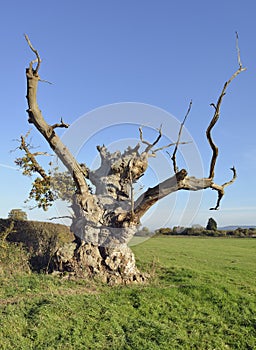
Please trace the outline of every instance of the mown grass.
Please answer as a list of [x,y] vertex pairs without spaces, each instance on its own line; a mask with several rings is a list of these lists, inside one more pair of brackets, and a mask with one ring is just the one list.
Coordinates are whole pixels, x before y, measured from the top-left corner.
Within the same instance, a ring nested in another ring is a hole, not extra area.
[[35,274],[13,274],[1,277],[0,324],[0,349],[55,349],[68,350],[77,349],[139,349],[143,350],[152,349],[219,349],[256,349],[256,239],[233,239],[157,237],[133,247],[140,268],[151,272],[154,277],[149,284],[143,286],[115,287],[107,287],[95,282],[66,280],[51,276]]

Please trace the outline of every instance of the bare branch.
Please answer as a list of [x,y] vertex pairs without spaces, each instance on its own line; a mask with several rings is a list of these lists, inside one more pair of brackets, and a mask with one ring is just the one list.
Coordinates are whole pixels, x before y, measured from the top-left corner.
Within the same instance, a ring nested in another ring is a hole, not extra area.
[[53,129],[58,128],[68,128],[70,125],[66,123],[64,123],[62,117],[60,123],[56,123],[53,125],[52,126]]
[[32,154],[34,155],[32,156],[36,156],[34,157],[42,155],[45,156],[52,156],[52,155],[46,152],[36,152]]
[[210,167],[209,178],[213,179],[214,178],[214,174],[215,166],[218,155],[218,148],[215,144],[212,138],[211,133],[213,128],[216,124],[219,118],[220,114],[220,110],[223,98],[225,96],[227,88],[232,81],[237,75],[246,70],[246,68],[243,68],[241,63],[240,56],[240,52],[238,46],[238,33],[236,39],[237,40],[238,60],[239,68],[224,85],[216,105],[212,103],[211,106],[213,106],[215,110],[213,117],[207,129],[206,134],[208,141],[212,150],[212,157]]
[[222,185],[223,187],[224,188],[230,185],[236,180],[237,176],[236,170],[234,166],[231,168],[229,169],[233,172],[233,176],[231,180],[227,182]]
[[233,176],[231,180],[221,185],[219,185],[212,183],[210,187],[218,192],[218,197],[217,202],[215,207],[210,208],[210,210],[218,210],[220,206],[221,199],[222,199],[225,193],[224,188],[230,185],[236,180],[237,176],[235,167],[233,167],[229,169],[233,172]]
[[129,215],[131,217],[133,216],[133,221],[138,223],[140,219],[150,207],[162,198],[163,198],[169,194],[179,190],[184,187],[182,182],[187,175],[187,171],[183,168],[181,171],[159,184],[152,188],[148,188],[136,201],[134,205],[134,215]]
[[140,135],[140,139],[142,143],[147,145],[147,146],[144,152],[147,153],[158,143],[162,136],[162,124],[159,129],[157,129],[159,134],[158,135],[158,136],[154,142],[152,143],[149,142],[143,139],[143,134],[142,127],[139,128]]
[[178,148],[179,144],[183,144],[179,142],[181,137],[183,127],[188,116],[190,112],[192,105],[192,99],[189,104],[189,106],[186,114],[183,121],[180,126],[180,131],[179,129],[178,137],[175,148],[172,155],[171,160],[172,158],[174,171],[176,173],[178,172],[178,168],[176,162],[176,155]]
[[73,217],[74,216],[67,216],[69,215],[65,216],[53,217],[49,218],[49,220],[55,220],[64,218],[71,219],[72,221]]
[[171,193],[181,190],[192,191],[197,191],[206,189],[210,188],[218,192],[218,197],[216,206],[209,210],[218,210],[220,205],[221,200],[224,195],[224,188],[231,184],[235,181],[236,177],[236,171],[234,167],[232,167],[233,176],[231,180],[221,185],[213,183],[212,179],[208,178],[198,178],[191,176],[187,176],[187,171],[183,169],[179,171],[173,176],[152,188],[148,188],[136,201],[134,205],[134,213],[129,212],[129,217],[133,218],[133,222],[137,222],[138,223],[140,219],[150,207],[158,201]]
[[236,30],[235,34],[236,32],[236,47],[237,53],[238,63],[241,70],[242,68],[242,64],[240,55],[239,40],[238,32]]
[[224,191],[223,187],[216,184],[213,184],[211,187],[212,189],[217,191],[218,192],[218,196],[216,206],[209,209],[212,210],[218,210],[220,205],[221,200],[224,195]]
[[[153,149],[153,154],[154,154],[159,151],[173,146],[177,144],[175,143],[171,143],[169,144],[164,146],[156,149],[154,151]],[[180,145],[183,145],[191,143],[191,141],[187,141],[189,142],[179,142]],[[167,150],[167,154],[171,155],[170,154]]]
[[[154,149],[153,148],[159,141],[161,139],[162,135],[162,124],[159,129],[157,129],[159,134],[158,136],[153,143],[151,143],[143,139],[143,131],[141,126],[139,129],[140,135],[140,139],[142,143],[147,145],[147,146],[144,152],[147,153],[150,151],[152,152],[147,155],[150,157],[155,157],[157,152],[175,145],[177,143],[171,143],[167,145]],[[179,144],[186,144],[189,142],[183,142]]]
[[30,64],[30,69],[32,69],[33,64],[37,62],[37,65],[35,71],[36,75],[38,72],[40,67],[41,61],[38,51],[35,49],[34,48],[27,34],[24,34],[26,40],[30,48],[34,53],[36,56],[36,60],[31,61]]
[[39,79],[40,82],[46,83],[50,85],[53,85],[53,83],[47,80]]

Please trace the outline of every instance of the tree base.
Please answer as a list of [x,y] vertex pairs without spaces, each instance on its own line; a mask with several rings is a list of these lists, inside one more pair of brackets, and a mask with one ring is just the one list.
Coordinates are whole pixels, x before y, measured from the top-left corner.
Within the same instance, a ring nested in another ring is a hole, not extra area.
[[96,278],[101,281],[110,285],[140,283],[145,283],[148,278],[146,275],[141,273],[136,266],[134,254],[129,247],[125,244],[114,247],[103,247],[94,245],[91,243],[83,243],[79,246],[75,243],[68,243],[58,249],[52,261],[52,270],[61,274],[68,273],[80,278]]

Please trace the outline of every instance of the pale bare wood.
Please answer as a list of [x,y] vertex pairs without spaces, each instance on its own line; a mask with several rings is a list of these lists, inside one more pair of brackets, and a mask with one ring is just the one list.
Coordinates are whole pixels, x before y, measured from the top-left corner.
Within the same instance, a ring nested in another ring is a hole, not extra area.
[[[158,135],[154,142],[151,143],[143,138],[143,131],[142,127],[139,128],[140,138],[141,143],[146,144],[147,146],[144,152],[144,153],[148,154],[149,157],[155,157],[157,152],[173,146],[177,144],[173,142],[158,148],[154,149],[153,148],[160,140],[162,136],[162,124],[158,130],[157,128],[158,134]],[[190,142],[181,142],[179,144],[187,144]],[[148,152],[151,151],[151,153]]]
[[236,32],[236,45],[237,55],[239,67],[242,68],[242,64],[240,55],[239,40],[238,32],[236,30],[235,34]]
[[187,171],[183,168],[181,171],[159,184],[152,188],[148,188],[136,201],[134,207],[134,217],[133,219],[135,223],[138,223],[140,219],[146,212],[150,208],[158,201],[168,195],[172,193],[177,191],[182,188],[182,182],[187,175]]
[[211,121],[206,131],[206,135],[209,143],[212,150],[212,157],[210,165],[209,178],[213,179],[214,178],[215,166],[218,155],[218,148],[214,142],[211,133],[213,128],[216,124],[219,118],[220,114],[220,110],[223,98],[225,96],[226,92],[227,89],[231,82],[242,72],[246,70],[246,68],[242,67],[241,59],[240,54],[240,50],[238,44],[238,34],[236,31],[236,42],[237,56],[239,67],[233,74],[228,81],[226,81],[224,85],[220,95],[218,99],[217,104],[211,103],[211,106],[213,106],[215,111]]
[[229,169],[233,172],[233,176],[231,180],[221,185],[218,185],[214,183],[212,183],[210,187],[218,192],[218,196],[216,206],[209,209],[212,210],[218,210],[220,206],[221,199],[222,199],[225,193],[224,188],[232,184],[236,180],[237,176],[236,170],[235,167],[231,167],[233,168]]
[[178,132],[178,137],[177,141],[175,145],[175,149],[174,150],[171,158],[173,162],[173,165],[174,173],[177,173],[178,171],[178,169],[176,161],[176,155],[178,148],[179,145],[182,144],[184,144],[184,142],[182,143],[180,141],[181,136],[183,127],[190,112],[192,105],[192,99],[189,104],[189,106],[184,118],[180,126],[179,133]]
[[144,152],[147,153],[158,143],[162,136],[162,124],[158,130],[158,135],[154,142],[152,143],[149,142],[143,139],[143,132],[142,127],[139,128],[140,138],[140,139],[142,143],[147,145],[147,146]]
[[215,174],[215,165],[217,160],[218,154],[218,148],[214,142],[211,134],[212,130],[216,124],[219,119],[220,114],[220,110],[223,98],[225,96],[226,92],[228,86],[237,75],[246,70],[246,68],[239,67],[239,68],[224,85],[216,105],[212,103],[211,106],[213,106],[215,110],[214,114],[210,123],[206,131],[206,136],[212,150],[212,156],[210,165],[209,178],[213,179]]
[[[159,148],[153,150],[153,153],[155,156],[156,152],[163,150],[167,148],[169,148],[177,144],[173,142],[171,143],[166,145]],[[191,143],[190,141],[186,142],[179,142],[180,145],[185,145]],[[168,151],[167,153],[169,153]]]
[[34,70],[34,74],[37,74],[39,70],[41,62],[41,61],[38,51],[35,49],[34,48],[27,34],[24,35],[27,42],[30,48],[34,53],[36,55],[36,59],[30,62],[30,67],[31,71],[33,68],[33,64],[36,63],[37,63],[36,69]]

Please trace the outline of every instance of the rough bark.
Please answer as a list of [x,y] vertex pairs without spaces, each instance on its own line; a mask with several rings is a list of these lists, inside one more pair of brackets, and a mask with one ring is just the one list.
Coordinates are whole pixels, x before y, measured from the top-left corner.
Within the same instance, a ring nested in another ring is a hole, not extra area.
[[[232,180],[222,185],[214,184],[214,169],[218,154],[218,150],[212,139],[211,132],[219,117],[222,100],[228,85],[244,68],[240,67],[225,84],[216,106],[214,115],[207,130],[207,138],[213,153],[211,161],[209,177],[200,179],[188,176],[186,169],[178,171],[176,160],[176,154],[180,141],[181,131],[187,115],[182,123],[177,142],[160,148],[155,148],[162,135],[160,127],[156,140],[152,142],[144,140],[142,128],[139,129],[140,135],[140,142],[133,148],[126,149],[123,153],[119,151],[110,153],[105,146],[98,146],[98,151],[101,159],[101,163],[98,169],[93,171],[81,166],[56,134],[55,129],[59,127],[69,127],[62,121],[51,126],[46,122],[37,104],[37,89],[40,78],[38,73],[41,61],[38,53],[26,37],[28,44],[36,56],[36,61],[32,61],[26,70],[27,84],[27,94],[29,123],[32,123],[43,136],[51,148],[67,168],[74,180],[76,188],[72,201],[72,207],[74,214],[71,229],[77,239],[74,243],[64,246],[56,252],[54,259],[55,268],[60,272],[68,271],[79,276],[96,276],[109,283],[122,283],[141,282],[146,279],[137,269],[134,256],[127,244],[134,234],[141,218],[149,208],[162,198],[176,191],[183,190],[196,191],[208,188],[212,188],[218,192],[218,201],[214,209],[218,209],[225,187],[233,182],[236,177],[236,171],[232,167],[233,175]],[[155,156],[156,152],[175,144],[175,149],[173,155],[174,175],[152,188],[148,188],[134,203],[133,195],[133,185],[147,170],[149,157]],[[89,190],[87,180],[95,186],[96,190],[94,194]],[[32,68],[36,62],[36,69]]]

